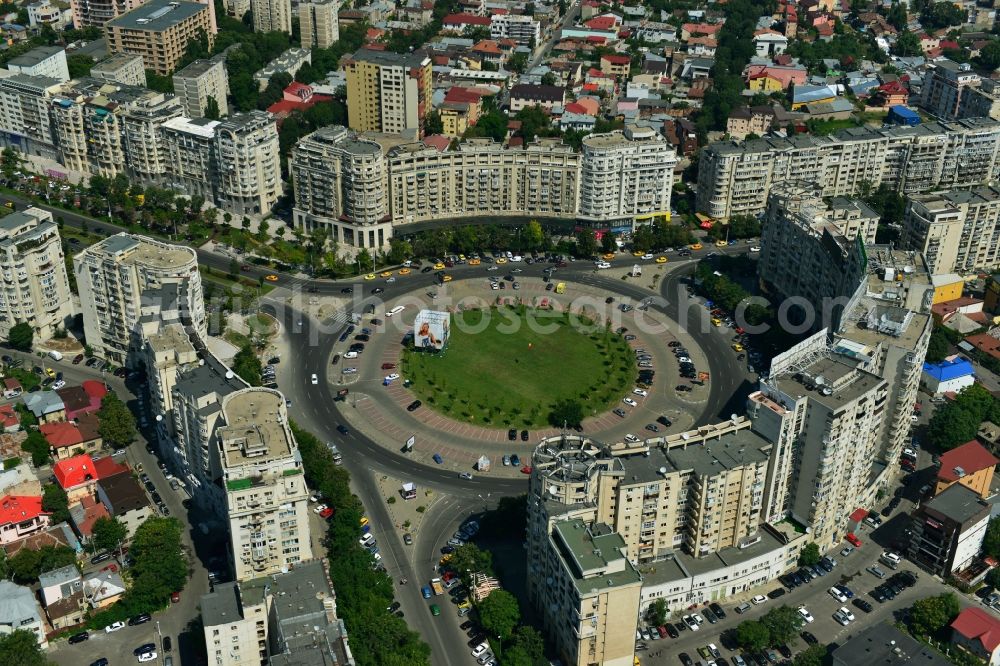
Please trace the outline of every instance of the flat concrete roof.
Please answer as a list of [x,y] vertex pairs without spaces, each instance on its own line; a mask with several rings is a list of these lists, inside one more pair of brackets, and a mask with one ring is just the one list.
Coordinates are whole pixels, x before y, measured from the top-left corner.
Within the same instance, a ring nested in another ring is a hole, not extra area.
[[224,399],[222,407],[227,426],[218,430],[218,438],[222,447],[225,466],[229,468],[258,463],[289,456],[293,450],[293,443],[290,434],[285,425],[284,408],[284,396],[277,391],[264,388],[252,388],[231,395]]
[[99,243],[83,251],[86,254],[95,253],[113,257],[121,263],[138,263],[157,268],[182,268],[189,264],[197,265],[197,256],[192,248],[157,241],[141,236],[121,233],[105,239]]
[[[625,545],[621,536],[611,531],[607,525],[600,523],[593,524],[589,528],[581,519],[572,519],[556,523],[553,527],[553,539],[566,569],[570,574],[576,586],[581,593],[586,594],[593,589],[605,589],[609,587],[618,587],[640,583],[641,575],[634,569],[621,552]],[[586,575],[587,571],[602,571],[597,575]]]
[[151,0],[137,8],[109,21],[108,26],[131,30],[154,32],[167,30],[188,19],[202,11],[208,11],[208,5],[197,2],[192,2],[173,0]]

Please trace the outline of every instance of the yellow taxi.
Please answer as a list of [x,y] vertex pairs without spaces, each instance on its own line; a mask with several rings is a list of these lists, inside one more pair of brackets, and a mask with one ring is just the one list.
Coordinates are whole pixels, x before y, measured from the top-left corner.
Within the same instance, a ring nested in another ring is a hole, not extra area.
[[452,556],[450,553],[445,555],[439,560],[439,565],[443,566],[452,560]]
[[716,247],[727,247],[728,243],[724,240],[717,240],[715,244]]
[[499,257],[495,260],[497,264],[506,264],[508,260],[504,257]]
[[402,276],[410,274],[411,270],[408,268],[400,268],[398,272],[399,275]]
[[366,280],[374,280],[377,276],[373,273],[369,273],[364,276],[365,281]]
[[270,275],[265,276],[265,280],[270,282],[274,282],[278,281],[278,276],[273,274],[268,274]]
[[614,259],[616,254],[612,253],[607,253],[601,256],[606,261],[610,261]]
[[718,318],[713,317],[711,320],[712,325],[716,327],[718,327],[722,325],[722,320]]
[[439,262],[435,264],[434,264],[433,268],[436,270],[443,270],[445,267],[444,263]]
[[459,261],[466,261],[466,256],[463,254],[459,254],[458,257],[459,257]]
[[664,256],[660,256],[655,259],[655,263],[660,264],[662,264],[667,263],[668,259]]
[[380,277],[385,278],[391,277],[393,275],[392,271],[384,271],[380,273]]
[[444,275],[442,278],[442,282],[449,282],[453,280],[453,277],[450,275]]
[[473,266],[477,266],[481,264],[481,260],[479,259],[474,258],[469,260],[468,261],[468,265]]
[[633,256],[637,257],[641,257],[644,256],[645,253],[642,251],[637,250],[632,252]]
[[731,345],[733,350],[737,352],[741,352],[744,351],[744,347],[739,343],[734,343]]
[[45,371],[46,375],[51,378],[54,378],[56,375],[55,371],[51,368],[46,366]]
[[703,245],[700,243],[694,243],[689,246],[690,249],[695,251],[703,249]]

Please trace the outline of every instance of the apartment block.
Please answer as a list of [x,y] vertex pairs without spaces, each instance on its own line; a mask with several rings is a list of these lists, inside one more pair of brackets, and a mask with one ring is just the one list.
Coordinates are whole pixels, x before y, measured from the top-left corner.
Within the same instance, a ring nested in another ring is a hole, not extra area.
[[217,56],[206,60],[197,60],[179,71],[173,74],[174,91],[183,106],[185,115],[190,118],[201,118],[205,116],[209,98],[214,99],[218,106],[220,116],[225,116],[229,114],[227,98],[229,89],[224,57]]
[[[529,487],[527,543],[529,576],[551,583],[530,588],[529,595],[544,619],[544,627],[566,664],[629,663],[639,606],[663,595],[666,588],[685,588],[680,608],[730,594],[726,577],[711,573],[745,558],[727,556],[722,562],[718,553],[747,551],[751,559],[763,556],[765,550],[779,552],[777,568],[784,572],[789,554],[761,531],[762,509],[769,503],[768,470],[771,463],[771,445],[750,429],[750,421],[737,419],[640,443],[603,444],[580,436],[551,437],[536,447]],[[655,582],[656,589],[647,594],[646,574],[636,580],[638,570],[670,572],[665,580]],[[693,587],[694,576],[712,577],[712,585]],[[596,559],[583,555],[582,543]]]
[[770,189],[774,184],[794,180],[817,183],[824,197],[854,196],[864,183],[876,187],[884,184],[902,195],[930,190],[967,187],[997,179],[999,169],[1000,123],[983,117],[962,120],[883,129],[851,128],[826,137],[762,138],[744,142],[725,141],[711,144],[702,150],[699,164],[697,206],[699,210],[713,218],[724,220],[734,215],[760,213],[765,210]]
[[953,484],[936,496],[920,505],[913,514],[911,525],[912,532],[908,552],[909,559],[936,575],[945,578],[968,567],[980,554],[990,517],[990,504],[981,498],[977,492],[961,484]]
[[33,328],[36,339],[49,339],[60,328],[65,328],[74,311],[60,235],[51,213],[32,207],[0,218],[0,275],[3,281],[0,290],[0,336],[6,338],[14,325],[24,321]]
[[48,77],[36,77],[17,74],[0,79],[0,127],[3,131],[0,135],[0,142],[28,155],[34,155],[53,159],[57,157],[56,140],[51,121],[51,100],[60,88],[60,82],[56,79]]
[[81,29],[88,27],[103,27],[107,22],[136,8],[142,4],[141,0],[70,0],[70,5],[74,28]]
[[296,444],[289,428],[284,396],[277,391],[263,388],[248,388],[231,394],[222,399],[221,410],[225,423],[216,433],[220,453],[236,581],[242,581],[287,570],[298,562],[312,558],[309,524],[308,498],[309,494]]
[[143,87],[147,86],[144,62],[141,55],[122,53],[113,55],[95,64],[91,69],[90,74],[93,78],[102,80],[111,83],[119,83],[130,86]]
[[255,110],[248,113],[235,114],[224,119],[215,127],[215,157],[218,168],[216,176],[216,198],[220,206],[238,215],[267,214],[282,194],[279,142],[274,116],[268,112]]
[[921,92],[920,106],[930,113],[941,119],[950,120],[966,117],[963,113],[968,102],[964,98],[968,89],[978,87],[981,83],[980,76],[972,71],[970,63],[957,63],[947,59],[930,62],[930,70],[925,76]]
[[306,663],[352,666],[356,663],[350,649],[345,624],[337,617],[336,597],[322,562],[315,561],[298,565],[290,571],[243,582],[216,585],[214,591],[202,597],[201,604],[207,652],[210,662],[222,666],[245,666],[249,664],[284,666]]
[[997,246],[1000,241],[1000,190],[991,184],[966,190],[950,190],[928,194],[920,194],[909,196],[904,218],[902,242],[905,247],[922,253],[932,274],[963,273],[981,270],[991,271],[1000,264],[1000,256]]
[[490,28],[491,39],[495,40],[506,39],[511,39],[524,46],[533,47],[539,43],[540,35],[540,24],[532,16],[511,14],[499,14],[491,17]]
[[192,195],[200,195],[215,200],[215,186],[214,173],[217,166],[213,156],[215,144],[216,128],[221,122],[200,117],[192,119],[182,116],[163,123],[160,132],[168,163],[171,169],[170,176],[171,187]]
[[387,193],[389,188],[387,163],[381,146],[372,140],[360,138],[348,129],[334,126],[322,128],[300,140],[292,150],[289,166],[295,197],[293,216],[295,226],[310,233],[318,229],[326,230],[331,240],[347,245],[377,248],[384,247],[392,236]]
[[261,93],[266,89],[272,77],[280,73],[288,74],[293,79],[300,68],[306,64],[311,63],[311,51],[306,48],[293,48],[286,50],[253,75]]
[[659,133],[649,128],[629,128],[605,134],[591,134],[583,138],[579,192],[580,192],[578,217],[593,224],[607,225],[613,228],[625,226],[631,230],[633,222],[651,220],[656,217],[669,216],[674,167],[677,161],[675,151]]
[[335,0],[317,0],[309,2],[301,2],[298,7],[302,46],[323,49],[328,48],[339,39],[339,25],[338,12],[340,3]]
[[884,379],[860,369],[853,363],[830,351],[825,329],[773,360],[769,377],[760,383],[760,390],[748,397],[748,413],[755,431],[771,442],[781,458],[774,463],[784,476],[775,480],[785,496],[774,500],[779,509],[769,508],[772,514],[786,514],[808,529],[811,538],[824,550],[838,543],[844,536],[849,516],[857,507],[873,501],[877,489],[873,487],[880,442],[879,438],[888,400],[888,386]]
[[60,81],[66,81],[70,79],[65,49],[57,46],[41,46],[33,49],[19,56],[12,58],[7,62],[6,67],[9,71],[30,76],[43,76],[56,79]]
[[210,49],[215,36],[213,5],[183,0],[151,0],[103,24],[109,53],[128,53],[143,56],[144,66],[162,76],[171,75],[186,51],[188,43],[203,33],[207,36]]
[[392,52],[361,49],[351,56],[344,65],[347,79],[347,103],[350,128],[359,132],[368,131],[399,134],[409,130],[422,134],[425,118],[431,109],[432,81],[431,59],[421,54],[397,54]]
[[[290,35],[292,31],[292,8],[290,0],[250,0],[250,9],[255,32],[282,32]],[[242,18],[241,14],[236,18]]]
[[33,29],[40,29],[44,26],[48,26],[57,31],[63,30],[71,23],[71,13],[66,11],[61,4],[59,7],[53,4],[48,0],[38,0],[27,4],[28,20],[28,26]]
[[74,266],[81,303],[86,339],[97,355],[119,365],[134,364],[134,355],[141,352],[144,346],[140,324],[145,308],[176,310],[179,319],[204,337],[208,334],[200,275],[195,252],[188,247],[173,245],[142,236],[120,233],[85,249],[74,257]]

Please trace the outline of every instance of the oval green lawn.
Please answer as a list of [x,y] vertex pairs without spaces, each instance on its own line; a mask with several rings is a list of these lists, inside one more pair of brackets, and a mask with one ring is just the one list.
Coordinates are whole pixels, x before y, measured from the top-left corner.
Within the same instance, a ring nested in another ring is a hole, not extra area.
[[[530,428],[549,425],[548,417],[554,402],[572,398],[582,403],[584,416],[595,415],[607,410],[631,390],[636,375],[635,354],[620,335],[589,323],[584,331],[568,323],[571,318],[564,314],[525,308],[503,308],[453,314],[448,348],[442,353],[432,353],[411,349],[403,350],[402,375],[412,382],[410,388],[427,406],[459,421],[490,427]],[[530,317],[540,325],[532,327],[527,323]],[[483,316],[490,318],[483,328]]]

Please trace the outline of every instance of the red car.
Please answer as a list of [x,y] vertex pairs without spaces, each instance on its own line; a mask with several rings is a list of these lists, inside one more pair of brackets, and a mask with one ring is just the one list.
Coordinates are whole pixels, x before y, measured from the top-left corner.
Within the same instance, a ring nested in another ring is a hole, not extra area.
[[854,547],[859,548],[862,546],[862,542],[854,533],[850,532],[845,537],[847,541],[851,543]]
[[521,472],[524,474],[529,475],[532,473],[532,467],[526,465],[521,468]]
[[116,564],[112,563],[103,568],[102,571],[104,571],[117,572],[118,568]]
[[173,592],[171,595],[171,603],[179,603],[180,599],[180,592]]
[[328,507],[319,513],[320,517],[329,520],[334,514],[334,510]]
[[384,363],[381,365],[381,369],[385,370],[392,369],[396,368],[397,367],[395,363]]
[[76,365],[83,361],[84,357],[84,354],[78,354],[72,359],[72,364]]

